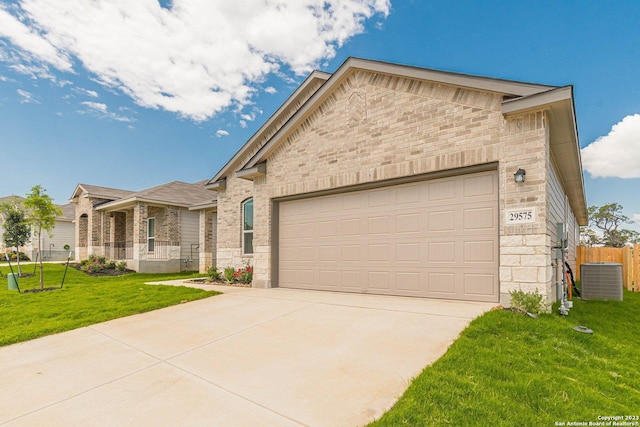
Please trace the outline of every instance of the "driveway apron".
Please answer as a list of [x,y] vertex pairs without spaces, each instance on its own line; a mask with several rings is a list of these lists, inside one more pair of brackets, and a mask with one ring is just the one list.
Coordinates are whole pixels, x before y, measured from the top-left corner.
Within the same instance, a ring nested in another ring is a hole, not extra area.
[[217,287],[226,294],[0,348],[0,426],[137,426],[141,425],[202,426],[361,426],[377,418],[389,409],[421,370],[439,358],[471,320],[491,308],[492,304],[484,303],[281,289],[262,289]]

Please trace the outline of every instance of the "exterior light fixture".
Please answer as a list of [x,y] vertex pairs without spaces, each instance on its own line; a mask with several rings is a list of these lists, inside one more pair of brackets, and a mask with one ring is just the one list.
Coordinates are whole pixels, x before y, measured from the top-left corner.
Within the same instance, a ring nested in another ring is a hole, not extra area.
[[525,178],[526,172],[524,169],[521,168],[520,167],[514,175],[514,179],[515,183],[520,184],[518,183],[523,183],[525,182]]

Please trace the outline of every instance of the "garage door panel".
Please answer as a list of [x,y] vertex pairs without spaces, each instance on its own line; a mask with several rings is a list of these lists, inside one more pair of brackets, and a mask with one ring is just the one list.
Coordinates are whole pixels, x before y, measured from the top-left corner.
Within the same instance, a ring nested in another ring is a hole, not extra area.
[[475,296],[475,300],[494,301],[492,299],[495,286],[497,286],[497,280],[494,274],[488,273],[484,274],[476,273],[466,273],[464,276],[464,288],[465,294]]
[[381,216],[376,216],[369,218],[367,222],[368,226],[368,230],[369,234],[389,234],[392,230],[392,218],[388,215],[383,215]]
[[362,234],[361,225],[362,220],[359,218],[349,218],[341,221],[341,234],[344,236],[354,235],[359,236]]
[[386,207],[391,205],[392,197],[391,190],[387,188],[372,190],[369,193],[368,202],[368,206],[373,208],[378,207]]
[[279,203],[279,286],[399,295],[490,301],[498,301],[498,226],[497,177],[496,171],[331,195]]
[[341,290],[352,292],[361,292],[367,289],[363,285],[362,274],[360,271],[354,270],[343,270],[341,273],[341,277],[340,286]]
[[497,187],[493,181],[497,178],[492,174],[486,174],[482,175],[477,175],[463,178],[462,182],[463,184],[463,196],[468,199],[470,198],[495,195],[494,194]]
[[494,218],[495,218],[495,209],[492,207],[482,207],[478,208],[464,209],[463,218],[463,227],[464,231],[479,230],[491,230],[495,229],[496,225]]
[[422,188],[420,184],[411,184],[398,188],[396,192],[396,205],[406,205],[403,207],[407,208],[407,205],[417,205],[420,203],[422,194]]
[[410,213],[408,214],[397,214],[395,217],[395,226],[396,233],[416,233],[420,231],[420,215],[417,213]]
[[371,291],[385,292],[389,291],[391,283],[390,280],[390,271],[369,271],[368,276],[368,290]]
[[439,294],[442,296],[446,294],[448,298],[453,298],[456,294],[456,276],[454,272],[430,272],[428,275],[428,280],[427,287],[428,295]]
[[456,210],[440,210],[433,212],[429,212],[428,217],[428,228],[429,232],[448,232],[455,231],[456,227]]
[[456,243],[452,241],[442,241],[440,242],[430,242],[428,245],[428,257],[427,259],[430,264],[443,263],[456,263]]
[[453,178],[447,178],[449,179],[438,180],[427,184],[428,190],[428,200],[431,202],[441,201],[445,200],[450,201],[456,199],[456,184]]
[[486,263],[493,264],[497,263],[497,246],[495,240],[485,240],[481,241],[464,241],[464,258],[463,260],[465,264],[470,263]]
[[395,249],[396,249],[395,254],[395,261],[400,263],[407,262],[418,262],[421,258],[421,246],[419,242],[409,242],[405,243],[397,243]]
[[417,271],[413,272],[397,272],[395,278],[396,288],[398,292],[401,292],[406,294],[411,293],[417,296],[419,295],[421,290],[421,286],[420,273]]

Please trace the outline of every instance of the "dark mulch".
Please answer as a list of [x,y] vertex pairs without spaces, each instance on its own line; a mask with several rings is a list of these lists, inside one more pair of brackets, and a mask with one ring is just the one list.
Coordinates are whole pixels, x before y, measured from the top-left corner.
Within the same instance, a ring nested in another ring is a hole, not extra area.
[[95,277],[102,277],[106,276],[110,277],[115,276],[120,276],[136,272],[134,270],[126,269],[121,271],[116,269],[104,269],[98,272],[87,272],[82,270],[80,263],[70,263],[69,266],[90,276]]
[[24,293],[36,293],[48,291],[52,291],[62,289],[61,287],[49,287],[45,288],[42,289],[38,288],[37,288],[22,290],[19,292]]
[[202,284],[215,285],[223,286],[246,287],[252,287],[251,283],[246,284],[246,283],[235,282],[229,283],[222,279],[218,280],[211,280],[207,278],[197,278],[185,280],[185,282],[192,283]]

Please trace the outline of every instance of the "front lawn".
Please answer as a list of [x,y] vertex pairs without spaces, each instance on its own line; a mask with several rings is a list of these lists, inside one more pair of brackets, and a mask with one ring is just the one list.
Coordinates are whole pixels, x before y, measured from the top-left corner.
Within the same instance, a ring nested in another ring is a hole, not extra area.
[[[576,301],[568,317],[550,314],[535,319],[503,310],[492,311],[473,321],[443,357],[423,371],[414,381],[392,409],[370,426],[545,426],[573,425],[608,425],[640,425],[640,364],[637,359],[640,346],[640,294],[624,291],[624,301]],[[576,326],[585,326],[594,331],[592,335],[572,330]],[[623,417],[616,421],[598,419],[606,416]]]
[[[92,277],[69,267],[63,289],[34,293],[19,293],[15,290],[7,290],[7,278],[1,278],[0,297],[0,346],[6,345],[105,321],[216,295],[216,292],[184,287],[145,285],[145,282],[197,277],[195,273],[182,273],[158,275],[140,274],[135,273],[116,277]],[[56,264],[44,264],[44,287],[59,287],[64,270],[64,265]],[[35,277],[19,278],[19,286],[22,291],[39,287],[39,278],[37,270]],[[22,265],[22,272],[32,274],[34,269],[32,265]],[[0,269],[5,276],[10,272],[8,265],[3,265]]]

